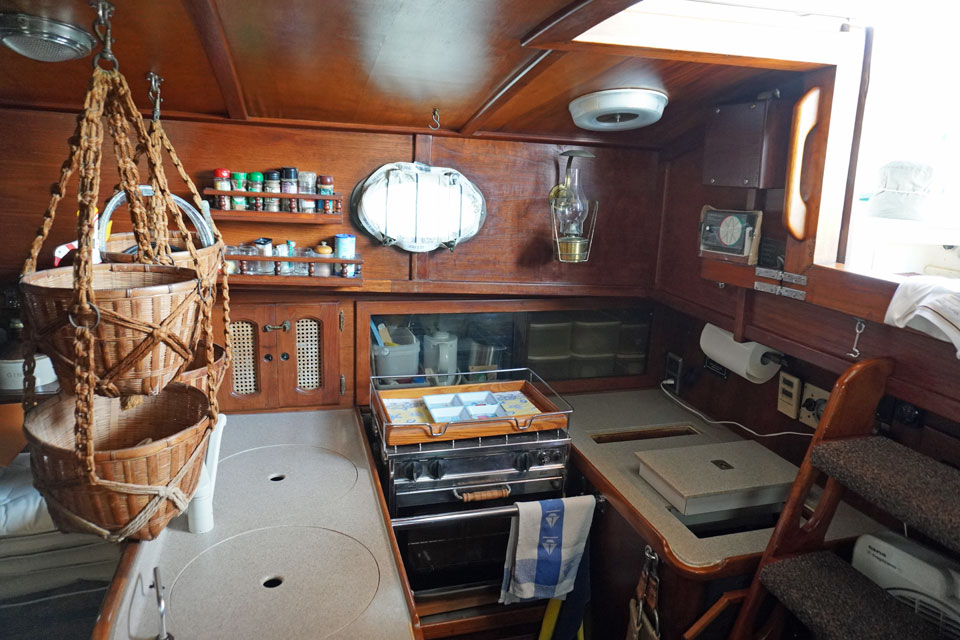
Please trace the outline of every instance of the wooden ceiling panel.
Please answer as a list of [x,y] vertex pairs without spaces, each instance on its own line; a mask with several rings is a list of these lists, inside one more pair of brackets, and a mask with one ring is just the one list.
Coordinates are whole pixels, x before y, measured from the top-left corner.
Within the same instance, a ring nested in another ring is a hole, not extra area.
[[359,0],[319,3],[306,0],[278,0],[274,2],[251,2],[247,0],[215,0],[237,70],[250,116],[418,127],[430,125],[432,109],[438,106],[443,129],[458,129],[509,75],[540,52],[520,46],[520,39],[532,28],[567,4],[570,0],[540,0],[528,2],[501,0]]
[[738,98],[756,91],[777,86],[788,78],[790,72],[773,72],[752,68],[639,58],[581,52],[570,52],[509,100],[486,120],[484,129],[489,131],[565,135],[569,136],[585,132],[574,125],[568,109],[569,101],[585,94],[606,89],[633,87],[660,89],[668,95],[669,101],[661,121],[645,128],[619,133],[594,133],[600,138],[615,138],[626,143],[659,146],[670,141],[699,122],[706,106],[715,102]]
[[[179,1],[118,3],[113,19],[114,51],[139,107],[148,108],[146,73],[152,69],[166,79],[162,91],[164,109],[204,114],[223,114],[225,107],[210,67],[190,18]],[[91,73],[91,57],[61,63],[45,63],[31,60],[0,46],[0,102],[8,104],[80,107]],[[95,13],[86,0],[0,0],[0,12],[18,12],[49,17],[81,27],[91,33]]]

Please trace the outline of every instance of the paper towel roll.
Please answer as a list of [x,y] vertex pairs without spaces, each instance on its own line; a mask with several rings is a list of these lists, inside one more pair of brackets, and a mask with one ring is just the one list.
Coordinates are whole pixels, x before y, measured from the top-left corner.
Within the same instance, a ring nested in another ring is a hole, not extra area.
[[777,372],[780,368],[780,363],[770,362],[765,364],[761,361],[763,354],[771,352],[780,354],[776,351],[756,342],[737,343],[733,338],[733,334],[709,323],[704,326],[700,339],[700,347],[708,357],[740,376],[754,383],[760,384],[769,381]]

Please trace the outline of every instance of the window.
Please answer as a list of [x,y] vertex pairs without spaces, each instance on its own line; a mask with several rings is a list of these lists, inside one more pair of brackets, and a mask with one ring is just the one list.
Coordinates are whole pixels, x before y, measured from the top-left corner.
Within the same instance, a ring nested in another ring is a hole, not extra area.
[[907,5],[884,2],[865,4],[862,21],[875,27],[868,97],[865,107],[846,258],[847,267],[876,276],[920,274],[960,277],[960,153],[960,124],[954,66],[960,52],[951,3],[921,0]]

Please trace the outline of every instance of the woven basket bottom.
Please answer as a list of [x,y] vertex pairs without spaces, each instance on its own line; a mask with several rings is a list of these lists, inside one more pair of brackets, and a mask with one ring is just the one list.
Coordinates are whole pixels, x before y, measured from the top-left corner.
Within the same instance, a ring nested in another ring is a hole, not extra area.
[[[187,465],[176,487],[188,498],[192,496],[199,479],[208,439],[204,437],[209,423],[207,398],[200,390],[174,383],[157,396],[148,397],[138,406],[122,412],[119,399],[95,397],[91,436],[95,445],[94,465],[98,479],[135,485],[134,491],[168,484]],[[98,532],[68,517],[67,512],[110,533],[119,531],[136,517],[153,498],[151,493],[126,493],[90,483],[74,449],[74,397],[61,394],[44,402],[28,414],[24,426],[30,449],[35,484],[48,500],[48,509],[57,527],[65,531]],[[154,539],[180,510],[172,500],[164,499],[145,525],[128,537],[143,540]]]

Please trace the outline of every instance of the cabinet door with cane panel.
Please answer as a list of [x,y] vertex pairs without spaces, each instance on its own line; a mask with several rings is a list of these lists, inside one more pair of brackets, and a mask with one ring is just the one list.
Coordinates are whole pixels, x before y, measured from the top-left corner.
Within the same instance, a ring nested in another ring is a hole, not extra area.
[[339,398],[339,309],[337,303],[308,304],[280,304],[275,307],[277,324],[284,328],[276,332],[277,344],[276,363],[279,403],[279,407],[291,407],[336,404]]
[[223,411],[252,411],[336,404],[339,398],[339,305],[335,302],[302,304],[241,304],[232,306],[231,321],[233,332],[233,365],[227,372],[219,394]]

